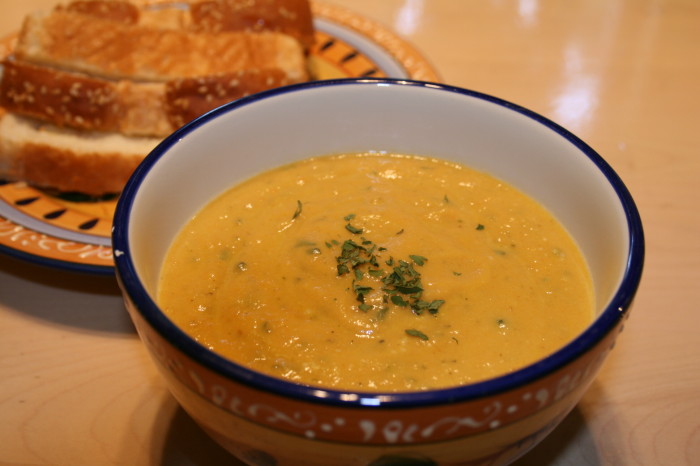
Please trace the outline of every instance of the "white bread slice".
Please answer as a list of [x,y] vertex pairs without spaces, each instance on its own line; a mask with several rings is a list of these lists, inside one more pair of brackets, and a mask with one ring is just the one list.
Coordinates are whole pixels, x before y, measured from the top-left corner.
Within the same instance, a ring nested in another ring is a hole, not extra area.
[[15,51],[17,58],[24,61],[71,71],[77,71],[107,79],[129,79],[139,81],[166,81],[171,79],[204,76],[241,70],[260,69],[281,69],[291,81],[297,82],[309,79],[302,44],[287,34],[271,32],[252,33],[246,32],[196,33],[188,31],[154,28],[117,22],[74,12],[57,10],[50,12],[36,12],[26,18],[18,39]]
[[278,87],[291,83],[281,70],[241,70],[236,72],[196,78],[175,79],[164,83],[149,83],[127,80],[111,81],[79,73],[61,71],[48,67],[35,65],[8,58],[0,63],[0,105],[6,110],[17,114],[32,117],[62,127],[69,127],[81,130],[115,132],[131,136],[166,136],[184,124],[204,113],[229,101],[273,87]]
[[162,138],[145,138],[127,137],[120,134],[76,131],[45,124],[9,113],[3,112],[0,116],[0,174],[7,180],[25,181],[39,187],[49,187],[64,191],[76,191],[95,196],[120,192],[131,174],[147,154],[160,142]]

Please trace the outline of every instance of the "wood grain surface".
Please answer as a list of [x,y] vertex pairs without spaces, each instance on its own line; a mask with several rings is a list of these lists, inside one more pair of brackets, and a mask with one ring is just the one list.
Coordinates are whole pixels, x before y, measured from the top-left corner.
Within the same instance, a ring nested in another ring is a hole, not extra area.
[[[700,465],[700,277],[700,3],[696,0],[483,0],[326,0],[381,23],[411,43],[429,59],[444,82],[492,94],[537,111],[570,129],[593,147],[614,167],[635,197],[645,225],[647,252],[645,272],[630,320],[603,370],[580,404],[546,440],[517,464],[521,465]],[[130,324],[113,278],[89,276],[46,268],[0,256],[0,465],[237,465],[197,427],[168,394]],[[51,5],[53,0],[13,0],[0,3],[0,35],[17,29],[25,12]]]

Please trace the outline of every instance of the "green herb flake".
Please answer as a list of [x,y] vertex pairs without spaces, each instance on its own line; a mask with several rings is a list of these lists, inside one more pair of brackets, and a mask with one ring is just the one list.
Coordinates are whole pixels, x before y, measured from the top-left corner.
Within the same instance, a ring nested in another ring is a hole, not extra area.
[[354,234],[360,234],[364,231],[362,230],[364,229],[355,227],[349,223],[345,225],[346,230],[347,230]]
[[479,225],[478,223],[475,229],[480,231],[485,229],[485,226],[484,225],[479,223]]
[[437,314],[440,307],[444,304],[445,300],[435,300],[431,301],[417,300],[411,303],[412,310],[418,315],[427,310],[431,314]]
[[344,220],[349,222],[351,220],[355,218],[355,214],[351,213],[344,217]]
[[299,200],[297,200],[297,207],[293,215],[292,220],[296,219],[301,213],[302,211],[303,206],[301,201]]
[[378,321],[380,321],[384,319],[389,310],[390,309],[386,306],[381,306],[377,312],[377,316],[376,317]]
[[429,312],[432,314],[436,314],[441,306],[446,302],[443,300],[434,300],[432,301],[431,301],[428,307]]
[[409,303],[403,299],[400,295],[392,295],[390,299],[394,304],[402,307],[408,307]]
[[415,285],[411,286],[396,285],[394,290],[398,291],[403,294],[407,295],[411,295],[423,292],[423,288],[420,286]]
[[405,333],[410,336],[420,338],[420,339],[425,341],[430,340],[428,336],[422,332],[416,329],[407,329],[406,328]]
[[365,286],[359,285],[356,283],[353,284],[353,289],[354,291],[357,295],[357,300],[364,303],[364,296],[373,290],[373,288],[369,286]]
[[425,257],[417,255],[409,255],[409,256],[417,265],[422,266],[424,265],[427,260]]

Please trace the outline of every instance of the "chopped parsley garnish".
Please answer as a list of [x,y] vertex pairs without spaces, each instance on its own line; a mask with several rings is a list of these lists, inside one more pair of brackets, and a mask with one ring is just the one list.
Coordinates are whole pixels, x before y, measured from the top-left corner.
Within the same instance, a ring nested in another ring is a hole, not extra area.
[[392,295],[390,298],[392,303],[393,303],[398,306],[404,307],[408,307],[409,303],[403,299],[400,295]]
[[429,340],[428,336],[422,332],[416,329],[407,329],[406,328],[405,333],[410,336],[417,337],[423,340]]
[[341,246],[341,255],[337,257],[337,269],[338,275],[343,275],[353,270],[357,269],[360,265],[369,264],[377,269],[378,266],[376,257],[373,253],[374,248],[369,248],[364,245],[359,244],[352,240],[346,240]]
[[[361,236],[359,240],[347,239],[342,244],[336,241],[329,241],[325,243],[328,248],[340,244],[340,253],[336,258],[336,267],[338,276],[349,274],[353,275],[352,290],[359,304],[358,309],[366,313],[377,306],[379,319],[383,318],[388,309],[386,305],[390,303],[401,308],[409,308],[415,315],[420,315],[426,311],[431,314],[436,314],[445,301],[440,299],[427,301],[422,299],[424,289],[421,280],[421,274],[415,269],[425,265],[428,260],[425,256],[413,254],[409,256],[409,260],[396,259],[390,255],[381,265],[378,255],[388,249],[375,244],[370,240]],[[365,297],[376,289],[361,282],[367,278],[376,279],[381,284],[379,290],[382,294],[381,299],[384,305],[376,306],[365,302]],[[365,230],[347,223],[344,228],[355,235],[360,235]],[[429,338],[417,330],[407,330],[408,334],[425,340]],[[349,214],[343,219],[348,222],[355,218],[355,214]]]
[[425,265],[424,264],[427,260],[427,258],[417,255],[409,255],[409,256],[417,265],[421,266]]
[[364,296],[373,290],[373,288],[369,286],[362,286],[357,284],[357,282],[353,282],[353,290],[356,294],[358,302],[364,303]]
[[484,230],[485,228],[486,227],[482,224],[477,224],[476,228],[474,229],[479,230]]
[[354,227],[349,222],[345,227],[347,230],[354,234],[361,234],[363,231],[363,229]]
[[297,207],[293,215],[292,220],[296,219],[301,213],[302,211],[302,202],[299,200],[297,200]]

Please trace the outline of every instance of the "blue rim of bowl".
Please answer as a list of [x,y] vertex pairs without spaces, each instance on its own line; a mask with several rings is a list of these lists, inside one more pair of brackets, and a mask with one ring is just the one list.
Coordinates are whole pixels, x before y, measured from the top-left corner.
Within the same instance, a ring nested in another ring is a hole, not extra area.
[[[576,136],[551,120],[518,105],[484,93],[443,84],[405,79],[383,78],[344,78],[334,80],[307,82],[266,91],[228,103],[190,122],[168,137],[147,156],[129,180],[117,205],[114,219],[113,242],[117,277],[125,291],[143,318],[168,341],[189,357],[216,373],[253,388],[295,400],[344,407],[380,407],[384,409],[438,405],[476,399],[508,391],[542,378],[576,360],[613,330],[627,312],[636,293],[642,274],[645,249],[641,218],[630,193],[615,171],[597,152]],[[232,362],[206,349],[172,323],[158,308],[138,279],[129,251],[127,219],[135,196],[143,179],[158,160],[169,148],[195,129],[220,115],[250,104],[282,94],[313,88],[356,84],[373,85],[414,86],[455,93],[487,101],[519,113],[545,126],[573,144],[599,168],[615,191],[624,211],[629,231],[629,248],[625,272],[620,284],[609,304],[589,327],[571,342],[551,355],[533,364],[505,375],[463,386],[416,392],[352,392],[298,384],[262,374]]]

